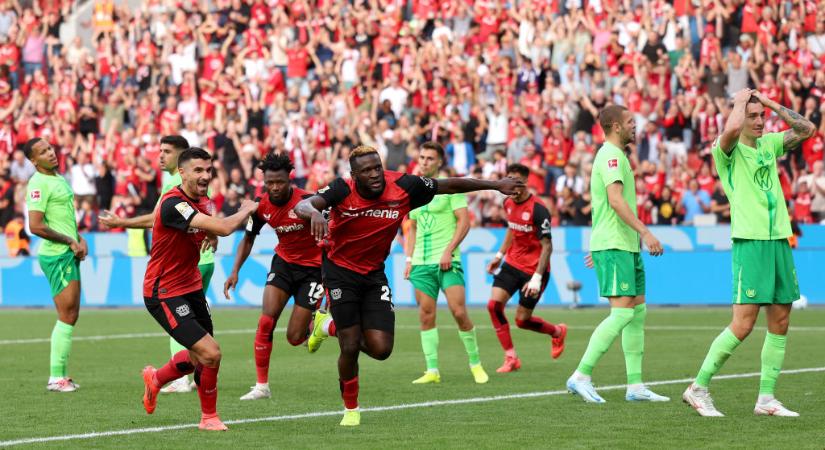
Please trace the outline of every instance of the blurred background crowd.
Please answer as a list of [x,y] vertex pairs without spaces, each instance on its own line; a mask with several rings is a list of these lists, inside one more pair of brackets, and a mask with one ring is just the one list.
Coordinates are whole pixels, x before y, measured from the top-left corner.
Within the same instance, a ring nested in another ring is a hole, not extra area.
[[[809,0],[368,0],[335,1],[327,0],[144,0],[138,8],[111,0],[94,0],[91,47],[79,39],[61,41],[60,27],[78,6],[69,0],[0,0],[0,226],[5,226],[24,206],[25,183],[35,170],[19,150],[28,138],[44,136],[58,149],[61,170],[75,191],[81,231],[101,231],[96,212],[105,209],[127,216],[152,210],[164,175],[158,168],[159,139],[165,134],[180,134],[214,154],[216,174],[212,188],[216,212],[229,215],[238,208],[240,198],[261,195],[264,183],[255,163],[268,152],[287,152],[295,163],[294,184],[314,191],[338,176],[349,177],[348,152],[358,143],[378,147],[388,169],[416,173],[417,147],[431,139],[443,143],[449,157],[441,175],[500,178],[508,163],[519,162],[530,167],[529,187],[550,207],[555,225],[588,225],[590,218],[589,175],[594,154],[604,137],[597,124],[598,110],[608,102],[626,105],[636,116],[638,138],[630,153],[636,171],[639,217],[647,224],[703,224],[729,221],[729,207],[710,157],[711,144],[723,128],[732,93],[750,86],[812,120],[819,130],[801,149],[780,160],[782,185],[793,216],[800,224],[825,220],[825,171],[823,165],[825,70],[825,2]],[[473,226],[505,226],[500,195],[492,191],[470,196]],[[769,114],[765,132],[782,130],[785,125]]]

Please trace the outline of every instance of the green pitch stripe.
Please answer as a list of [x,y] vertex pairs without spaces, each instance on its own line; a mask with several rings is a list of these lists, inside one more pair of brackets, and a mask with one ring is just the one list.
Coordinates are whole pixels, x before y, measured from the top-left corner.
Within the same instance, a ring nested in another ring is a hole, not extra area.
[[[26,444],[93,439],[97,438],[137,434],[142,433],[157,433],[175,430],[197,428],[197,423],[129,429],[55,436],[27,438],[14,440],[0,441],[0,448]],[[506,400],[543,397],[563,395],[569,392],[564,390],[532,392],[493,396],[437,401],[392,405],[376,407],[362,408],[361,412],[379,412],[465,404],[484,403]],[[343,414],[341,410],[297,414],[230,420],[223,421],[227,425],[294,420],[331,416],[339,416]],[[713,380],[752,378],[761,376],[760,372],[746,373],[715,376]],[[656,386],[688,383],[695,380],[692,378],[679,379],[649,382],[644,383],[648,386]],[[825,372],[825,367],[814,367],[781,371],[785,375],[821,372]],[[627,385],[610,385],[596,389],[602,391],[626,389]]]

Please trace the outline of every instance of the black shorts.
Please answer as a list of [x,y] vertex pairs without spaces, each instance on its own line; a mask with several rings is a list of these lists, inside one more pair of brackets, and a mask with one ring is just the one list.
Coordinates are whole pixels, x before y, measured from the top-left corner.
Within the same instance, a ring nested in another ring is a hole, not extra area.
[[172,338],[188,349],[206,335],[213,335],[213,325],[208,304],[205,298],[203,290],[199,290],[179,296],[163,299],[144,297],[146,308],[154,318]]
[[320,267],[312,267],[289,263],[276,254],[272,258],[270,271],[268,275],[266,284],[279,288],[293,298],[296,305],[314,312],[318,308],[323,297],[324,289],[322,284],[321,271]]
[[541,287],[539,293],[534,297],[526,297],[522,289],[527,282],[532,278],[532,274],[528,274],[506,263],[503,263],[499,272],[494,278],[493,287],[497,287],[503,289],[512,297],[517,290],[520,294],[519,305],[531,310],[535,308],[545,289],[549,280],[549,271],[543,275]]
[[358,324],[363,329],[376,329],[394,334],[395,315],[392,300],[392,293],[385,274],[382,270],[377,270],[364,275],[339,266],[324,258],[322,265],[322,274],[324,283],[331,306],[330,310],[338,331]]

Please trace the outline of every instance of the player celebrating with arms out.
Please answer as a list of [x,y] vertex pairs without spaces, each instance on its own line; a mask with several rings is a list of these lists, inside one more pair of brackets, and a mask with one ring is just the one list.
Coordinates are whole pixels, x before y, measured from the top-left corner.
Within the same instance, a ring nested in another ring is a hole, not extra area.
[[[683,400],[692,406],[702,416],[724,416],[715,407],[708,391],[710,379],[716,374],[738,346],[751,333],[762,305],[766,307],[768,327],[761,355],[761,374],[759,394],[754,410],[754,414],[795,417],[800,415],[784,407],[774,396],[775,385],[784,360],[786,340],[792,303],[800,297],[797,277],[788,238],[793,234],[778,174],[776,159],[797,147],[815,132],[815,125],[795,112],[783,107],[759,92],[746,89],[737,93],[723,132],[712,147],[712,155],[726,194],[731,203],[731,223],[733,278],[732,321],[713,342],[695,380],[683,394]],[[783,132],[763,134],[765,106],[774,111],[791,129]]]
[[244,199],[237,214],[221,219],[209,215],[207,192],[212,170],[212,156],[203,149],[190,148],[180,154],[178,164],[183,183],[163,195],[152,231],[152,247],[144,281],[143,294],[146,308],[167,333],[187,349],[177,353],[162,368],[145,367],[143,373],[145,388],[143,403],[147,413],[152,414],[156,408],[158,392],[164,384],[194,372],[201,404],[202,416],[199,428],[203,430],[227,430],[216,412],[217,392],[217,377],[221,359],[220,347],[212,336],[213,328],[211,317],[202,286],[201,275],[197,267],[202,244],[207,232],[226,237],[243,224],[251,213],[257,209],[257,203]]
[[[470,369],[476,383],[485,384],[489,379],[480,362],[475,328],[467,313],[465,302],[465,285],[459,247],[469,230],[469,219],[466,196],[462,194],[436,195],[430,203],[410,212],[411,228],[406,248],[407,260],[404,277],[410,280],[414,287],[421,325],[421,342],[427,368],[423,376],[413,381],[413,384],[440,383],[441,378],[438,368],[438,330],[435,323],[436,315],[436,301],[440,290],[444,292],[451,312],[459,328],[459,336],[464,345],[469,358]],[[444,149],[436,142],[426,142],[420,146],[418,161],[422,176],[435,178],[444,161]]]
[[[358,358],[361,351],[380,361],[389,357],[393,349],[395,320],[390,287],[383,269],[385,260],[401,223],[409,211],[429,203],[436,194],[453,194],[488,189],[496,189],[508,195],[525,184],[516,180],[488,181],[458,178],[436,180],[394,172],[385,172],[378,152],[370,146],[359,146],[352,151],[350,158],[352,179],[346,181],[339,178],[313,196],[298,203],[295,210],[299,217],[311,221],[312,233],[317,240],[328,239],[328,247],[322,262],[323,283],[330,296],[331,312],[336,324],[340,350],[338,362],[339,383],[346,410],[340,425],[355,426],[360,424],[360,412],[358,408]],[[321,211],[331,207],[329,227]]]
[[[307,338],[308,327],[323,295],[321,275],[321,251],[304,220],[299,218],[292,209],[300,200],[310,197],[309,193],[291,185],[289,176],[294,167],[286,154],[269,153],[259,165],[264,174],[264,184],[268,195],[261,199],[257,210],[249,219],[245,235],[238,247],[233,268],[224,285],[224,295],[229,299],[229,289],[234,289],[238,282],[238,273],[251,252],[256,237],[267,222],[278,235],[278,244],[275,249],[263,296],[262,310],[254,340],[254,352],[257,376],[257,382],[250,392],[242,396],[240,400],[254,400],[272,397],[268,381],[269,363],[272,350],[273,332],[278,319],[291,296],[296,300],[287,328],[287,341],[294,346],[302,344]],[[328,324],[328,334],[335,335],[334,324]]]
[[[488,310],[498,338],[505,353],[505,361],[496,372],[505,373],[517,370],[522,366],[512,343],[509,324],[504,313],[505,305],[517,290],[521,292],[516,315],[516,324],[520,328],[551,336],[551,358],[556,359],[563,353],[567,329],[565,324],[554,325],[532,314],[549,281],[552,246],[550,224],[550,214],[545,205],[526,188],[519,188],[503,203],[507,214],[508,229],[500,250],[489,264],[487,270],[492,275],[501,264],[501,269],[495,276]],[[526,182],[530,172],[526,165],[512,164],[507,169],[508,176]],[[502,266],[502,258],[507,258]]]
[[[181,176],[178,170],[178,159],[180,154],[189,147],[188,141],[183,137],[178,135],[168,135],[161,138],[160,143],[159,166],[170,175],[164,183],[161,190],[161,197],[182,183]],[[130,218],[123,218],[112,214],[108,211],[104,211],[100,216],[100,222],[110,228],[152,228],[160,206],[159,200],[154,211],[150,213]],[[214,250],[217,245],[217,239],[207,236],[204,242],[198,267],[201,274],[203,290],[207,291],[214,269]],[[163,388],[161,392],[166,393],[187,393],[192,391],[188,377],[184,376]],[[170,351],[173,356],[186,348],[170,337]]]
[[39,263],[49,283],[52,296],[59,316],[51,334],[50,374],[46,389],[55,392],[73,392],[79,387],[67,374],[68,359],[71,351],[73,330],[79,315],[81,289],[79,263],[88,253],[87,243],[77,231],[73,192],[67,181],[57,173],[58,159],[55,151],[46,139],[34,138],[25,143],[23,150],[26,157],[35,165],[36,172],[28,181],[26,198],[31,232],[44,240],[38,250]]
[[663,402],[671,399],[651,392],[642,382],[642,364],[644,349],[644,326],[647,313],[645,302],[645,273],[640,251],[640,236],[652,256],[660,256],[663,252],[661,244],[648,228],[637,218],[635,179],[630,163],[623,149],[635,140],[635,121],[633,113],[622,106],[610,105],[600,110],[599,121],[607,139],[598,151],[593,163],[591,190],[593,211],[590,247],[601,296],[608,298],[611,308],[610,315],[601,322],[594,331],[577,369],[567,382],[567,387],[570,392],[581,396],[586,402],[601,403],[606,402],[594,389],[591,380],[592,370],[621,333],[627,373],[626,400]]

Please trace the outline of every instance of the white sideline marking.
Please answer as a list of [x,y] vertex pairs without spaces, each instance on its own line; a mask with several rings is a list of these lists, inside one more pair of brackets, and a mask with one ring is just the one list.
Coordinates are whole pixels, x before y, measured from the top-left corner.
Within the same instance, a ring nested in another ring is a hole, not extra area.
[[[134,333],[87,336],[79,336],[71,338],[73,342],[144,338],[168,337],[168,334],[161,332],[152,332],[148,333]],[[652,331],[721,331],[724,327],[724,323],[717,326],[645,326],[645,330]],[[0,340],[0,345],[13,345],[28,344],[49,343],[51,338],[30,338],[24,339]],[[222,335],[253,334],[257,330],[253,328],[241,329],[216,330],[216,335],[219,340]],[[825,332],[825,327],[797,327],[791,326],[788,331],[797,332]],[[572,330],[593,330],[596,326],[588,325],[569,325]],[[408,325],[398,325],[395,329],[406,330],[418,330],[420,326]],[[475,328],[481,330],[489,330],[493,328],[488,325],[476,325]],[[285,332],[287,328],[275,328],[275,332]],[[754,330],[766,330],[766,327],[754,327]]]
[[[361,412],[378,412],[462,404],[483,403],[505,400],[554,396],[566,394],[568,390],[557,390],[555,391],[544,391],[459,399],[423,402],[363,408]],[[85,439],[167,431],[194,428],[199,425],[190,423],[174,425],[87,433],[67,435],[27,438],[4,441],[0,441],[0,447],[7,447],[16,445]],[[323,411],[299,414],[229,420],[223,421],[227,425],[282,421],[342,415],[341,409],[333,411]],[[649,382],[644,384],[648,386],[655,386],[688,383],[695,380],[692,378],[679,379]],[[714,376],[715,380],[748,378],[760,376],[760,372],[745,373]],[[799,369],[785,370],[780,373],[787,375],[825,371],[825,366]],[[600,391],[617,390],[624,388],[628,385],[607,385],[596,389]]]

